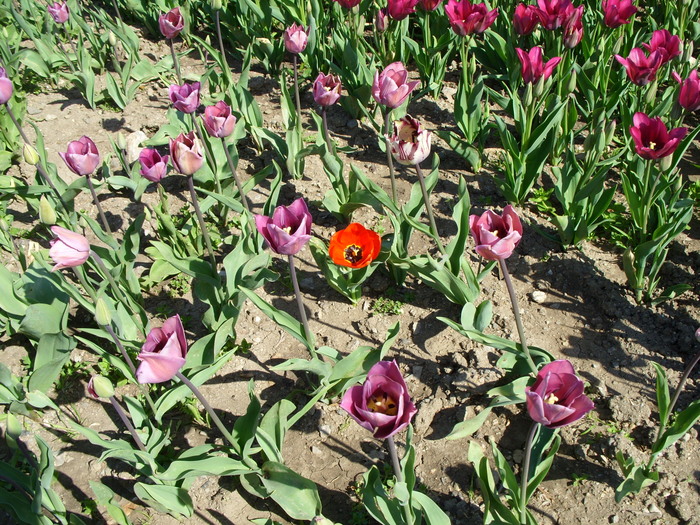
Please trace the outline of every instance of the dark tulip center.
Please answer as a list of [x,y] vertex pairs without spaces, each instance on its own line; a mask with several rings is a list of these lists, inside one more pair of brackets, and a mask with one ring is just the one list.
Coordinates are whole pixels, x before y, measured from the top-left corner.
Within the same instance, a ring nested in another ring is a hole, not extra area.
[[344,253],[344,258],[349,262],[353,264],[357,263],[362,260],[363,254],[363,248],[355,244],[351,244],[345,248]]
[[379,392],[372,395],[367,403],[367,407],[371,412],[375,412],[393,416],[397,414],[397,402],[384,392]]

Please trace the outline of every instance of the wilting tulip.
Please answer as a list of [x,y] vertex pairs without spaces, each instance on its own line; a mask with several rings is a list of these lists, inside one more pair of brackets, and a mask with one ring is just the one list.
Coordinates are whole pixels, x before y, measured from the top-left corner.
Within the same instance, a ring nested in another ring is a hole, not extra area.
[[185,364],[188,347],[183,326],[179,314],[167,319],[161,328],[154,328],[150,331],[142,348],[137,357],[141,362],[136,372],[136,378],[139,383],[159,383],[167,381],[173,378]]
[[552,30],[557,29],[562,26],[569,14],[570,10],[574,8],[571,0],[538,0],[538,16],[543,27],[547,30]]
[[672,76],[681,86],[678,99],[679,105],[689,111],[695,111],[700,109],[700,80],[697,70],[693,70],[685,80],[682,80],[678,73],[673,72]]
[[681,41],[679,37],[671,34],[667,29],[661,29],[653,32],[650,43],[643,43],[642,46],[651,54],[657,50],[662,55],[661,66],[670,61],[674,58],[681,55]]
[[445,8],[451,27],[456,34],[462,36],[469,35],[475,33],[482,33],[493,24],[498,14],[498,8],[489,11],[485,3],[472,4],[469,0],[448,0]]
[[234,130],[237,120],[235,116],[231,114],[231,108],[224,101],[220,101],[213,105],[205,107],[204,112],[203,121],[205,128],[210,136],[214,137],[223,138],[228,137]]
[[13,83],[8,77],[4,68],[0,67],[0,105],[5,104],[11,99],[13,92]]
[[661,51],[654,51],[647,57],[641,48],[633,48],[630,53],[627,59],[619,55],[615,55],[616,60],[625,67],[627,73],[630,80],[635,84],[643,86],[654,80],[657,72],[663,61],[663,57]]
[[293,54],[299,54],[305,50],[308,40],[308,33],[303,27],[294,23],[284,31],[284,43],[287,51]]
[[524,83],[537,83],[542,77],[546,80],[550,77],[557,64],[561,61],[561,57],[555,57],[543,64],[543,52],[541,47],[537,46],[533,48],[528,52],[516,47],[516,52],[521,64],[521,72]]
[[487,260],[502,260],[509,257],[522,238],[523,229],[520,219],[511,205],[507,205],[500,216],[489,209],[480,216],[471,214],[469,221],[470,230],[476,244],[476,252]]
[[278,206],[274,211],[272,217],[261,215],[255,215],[255,221],[257,230],[264,238],[273,252],[284,255],[293,255],[299,252],[310,240],[312,217],[303,198],[298,198],[290,206]]
[[583,37],[584,31],[582,22],[584,6],[580,6],[570,10],[569,13],[562,26],[563,34],[563,43],[566,48],[571,49],[577,46],[581,41]]
[[430,155],[432,134],[427,130],[423,129],[419,121],[409,116],[406,116],[401,119],[394,122],[393,134],[389,139],[392,154],[398,162],[404,165],[418,165]]
[[320,72],[313,84],[313,96],[316,103],[322,106],[327,107],[335,104],[340,97],[342,86],[340,78],[335,75],[331,74],[326,75]]
[[89,137],[84,136],[76,141],[72,141],[68,144],[66,153],[58,152],[70,170],[79,175],[89,175],[94,172],[100,161],[99,153],[95,144]]
[[69,17],[69,9],[67,4],[64,0],[64,2],[55,2],[51,5],[47,6],[47,11],[56,23],[61,24],[65,23]]
[[351,9],[356,6],[362,1],[360,0],[333,0],[336,2],[346,9]]
[[380,73],[376,71],[372,88],[372,94],[376,102],[392,109],[401,106],[411,92],[419,83],[418,81],[407,82],[408,77],[408,73],[402,62],[392,62]]
[[418,5],[424,10],[430,12],[436,10],[442,2],[444,0],[419,0]]
[[633,139],[635,145],[635,149],[638,155],[645,159],[659,159],[672,154],[687,133],[687,128],[681,127],[668,131],[665,125],[659,117],[651,118],[642,112],[636,112],[633,117],[633,124],[630,128],[630,133]]
[[50,241],[50,246],[49,255],[55,263],[52,271],[63,268],[79,266],[86,262],[90,255],[90,246],[88,241],[84,236],[66,229],[59,226],[52,226],[51,229],[56,238]]
[[158,21],[160,30],[163,36],[168,39],[175,39],[184,28],[184,19],[178,6],[166,13],[161,14]]
[[594,408],[594,404],[584,393],[584,383],[575,373],[573,367],[568,360],[558,360],[545,365],[538,373],[534,384],[530,387],[525,387],[528,413],[533,420],[549,428],[557,428],[568,425],[580,419]]
[[417,410],[411,399],[403,377],[395,361],[380,361],[371,368],[363,385],[356,385],[346,391],[340,405],[354,420],[364,428],[372,432],[377,439],[387,439],[407,427]]
[[176,109],[188,114],[194,113],[200,105],[200,92],[201,82],[187,83],[186,81],[182,86],[175,84],[169,86],[169,97],[175,108]]
[[181,133],[176,139],[170,139],[169,146],[171,161],[178,172],[184,175],[192,175],[202,167],[203,161],[199,140],[195,136],[193,131],[186,134]]
[[514,28],[517,34],[524,36],[529,35],[533,32],[539,23],[538,9],[537,6],[521,3],[516,6],[514,13],[513,22]]
[[378,234],[358,223],[351,223],[348,227],[335,233],[331,238],[329,248],[329,255],[334,263],[338,265],[354,268],[362,268],[367,266],[376,259],[381,250],[381,240]]
[[419,0],[388,0],[388,5],[387,7],[389,16],[396,20],[401,20],[405,18],[410,14],[415,12],[415,7]]
[[388,27],[389,20],[388,19],[388,12],[387,8],[382,8],[377,11],[375,22],[375,28],[378,33],[383,33]]
[[141,167],[140,174],[149,181],[158,183],[166,176],[168,168],[169,155],[161,156],[157,150],[148,148],[144,148],[139,155],[139,160]]
[[604,24],[612,29],[631,22],[631,17],[637,12],[637,8],[633,4],[632,0],[602,0],[602,6],[604,17]]

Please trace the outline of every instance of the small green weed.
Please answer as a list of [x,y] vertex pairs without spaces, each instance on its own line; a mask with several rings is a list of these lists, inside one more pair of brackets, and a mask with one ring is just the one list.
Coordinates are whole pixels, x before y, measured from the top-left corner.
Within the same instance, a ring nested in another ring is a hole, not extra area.
[[398,315],[403,313],[402,307],[404,303],[398,300],[392,299],[385,297],[380,297],[374,301],[371,309],[373,313],[381,315]]
[[549,200],[555,189],[534,188],[530,200],[537,208],[540,213],[544,214],[551,215],[556,213],[556,209],[552,206]]
[[578,474],[574,473],[572,476],[572,486],[575,487],[582,485],[585,480],[586,482],[589,478],[589,476],[585,474]]
[[178,298],[182,297],[188,293],[191,289],[191,279],[188,275],[184,274],[180,274],[172,278],[168,284],[167,294],[173,298]]

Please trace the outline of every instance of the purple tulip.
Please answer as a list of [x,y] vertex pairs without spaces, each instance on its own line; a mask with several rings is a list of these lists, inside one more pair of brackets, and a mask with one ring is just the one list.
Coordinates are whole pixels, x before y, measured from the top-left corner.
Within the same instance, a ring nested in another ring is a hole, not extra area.
[[540,22],[538,14],[538,10],[537,6],[520,3],[515,8],[513,19],[513,25],[517,34],[523,36],[530,35],[535,29]]
[[169,146],[171,161],[178,172],[184,175],[192,175],[202,167],[203,163],[203,158],[199,141],[196,137],[194,131],[185,134],[181,133],[176,139],[170,139]]
[[79,175],[89,175],[93,173],[97,167],[100,161],[99,153],[95,144],[89,137],[84,136],[76,141],[72,141],[68,144],[66,153],[60,152],[58,153],[71,171]]
[[340,405],[354,420],[364,428],[372,432],[375,438],[382,439],[388,438],[407,427],[417,410],[411,399],[403,377],[395,361],[380,361],[371,368],[363,385],[356,385],[346,391]]
[[538,16],[543,27],[547,30],[552,30],[557,29],[563,25],[573,7],[571,0],[538,0]]
[[347,9],[351,9],[356,6],[362,1],[360,0],[333,0],[338,3],[343,7]]
[[327,107],[335,104],[340,97],[342,86],[340,78],[332,74],[326,75],[320,72],[313,84],[313,96],[316,103],[322,106]]
[[387,8],[382,8],[377,11],[377,14],[375,20],[375,28],[378,33],[383,33],[388,27],[389,20],[388,19],[388,12]]
[[625,67],[627,73],[630,80],[635,84],[642,86],[647,84],[655,79],[659,68],[663,62],[663,56],[661,51],[655,50],[647,57],[642,49],[633,47],[627,59],[619,55],[615,55],[616,60]]
[[200,92],[201,82],[187,83],[186,81],[182,86],[175,84],[169,86],[169,97],[173,105],[176,109],[188,114],[194,113],[200,105]]
[[0,105],[5,104],[11,99],[13,92],[13,83],[8,77],[4,68],[0,67]]
[[419,0],[388,0],[388,15],[392,18],[396,20],[401,20],[405,18],[410,14],[415,12],[415,7]]
[[633,115],[633,124],[630,128],[630,133],[634,141],[636,153],[641,157],[648,160],[653,160],[662,158],[672,154],[687,133],[687,128],[681,127],[668,131],[665,125],[659,117],[650,118],[644,113],[638,112]]
[[543,51],[541,47],[535,46],[528,52],[516,47],[516,52],[521,63],[521,72],[524,83],[537,83],[543,77],[545,80],[549,78],[557,64],[561,61],[561,57],[555,57],[543,64]]
[[448,0],[445,9],[451,26],[453,30],[457,35],[464,36],[475,33],[480,34],[490,27],[498,16],[498,8],[489,11],[485,3],[472,4],[469,0]]
[[408,73],[402,62],[395,62],[388,65],[381,73],[376,71],[372,88],[372,94],[377,103],[381,104],[389,108],[397,108],[406,100],[411,92],[419,83],[418,81],[407,82],[408,77]]
[[148,148],[144,148],[139,155],[139,161],[141,165],[140,174],[149,181],[158,183],[166,176],[168,168],[169,155],[161,156],[157,150]]
[[389,139],[392,154],[399,163],[405,165],[417,165],[427,158],[430,153],[431,147],[431,132],[422,128],[419,121],[409,116],[406,116],[401,119],[394,122],[393,130],[393,134]]
[[65,23],[69,17],[69,9],[67,4],[64,0],[64,2],[55,2],[51,5],[47,6],[47,11],[57,24],[61,24]]
[[209,135],[213,137],[224,138],[230,136],[235,127],[237,119],[231,113],[231,108],[223,101],[219,101],[214,105],[205,107],[203,121],[205,127]]
[[472,214],[469,219],[470,230],[476,244],[476,252],[487,260],[501,260],[509,257],[522,238],[523,229],[520,219],[511,205],[507,205],[500,216],[489,209],[480,216]]
[[604,24],[611,28],[616,28],[624,24],[627,24],[631,22],[631,17],[637,12],[637,8],[633,4],[632,0],[602,0],[602,7],[604,15]]
[[141,362],[136,372],[137,381],[142,384],[147,383],[159,383],[167,381],[173,378],[185,364],[187,351],[188,348],[183,326],[179,314],[167,319],[161,328],[153,328],[149,333],[143,346],[137,358]]
[[272,217],[261,215],[255,215],[255,221],[257,230],[265,239],[273,252],[284,255],[293,255],[297,253],[307,244],[311,237],[311,231],[312,217],[303,198],[298,198],[290,206],[278,206],[274,211]]
[[435,11],[440,4],[441,4],[443,0],[419,0],[418,5],[424,10],[430,12]]
[[84,236],[61,227],[53,225],[50,230],[57,237],[50,241],[49,257],[56,263],[52,269],[52,271],[63,268],[79,266],[86,262],[90,255],[90,245],[88,241]]
[[184,28],[184,20],[179,7],[175,7],[167,13],[160,14],[158,21],[160,30],[163,36],[168,39],[173,39],[177,37]]
[[294,23],[284,31],[284,43],[287,51],[293,54],[299,54],[305,50],[308,40],[308,32],[304,27]]
[[693,70],[688,77],[683,81],[677,72],[673,72],[672,76],[681,86],[678,99],[679,105],[689,111],[697,111],[700,107],[700,79],[698,75],[698,70]]
[[656,51],[660,52],[662,56],[661,65],[663,65],[681,54],[681,41],[679,37],[671,34],[667,29],[661,29],[653,32],[652,37],[649,43],[643,43],[642,45],[650,54]]
[[584,31],[582,22],[584,6],[580,6],[570,10],[562,25],[563,33],[563,43],[566,48],[571,49],[577,46],[581,41],[583,37]]
[[573,367],[568,360],[557,360],[546,365],[538,372],[535,382],[531,387],[526,387],[527,410],[532,420],[549,428],[557,428],[568,425],[580,419],[594,408],[594,404],[584,393],[584,383],[575,373]]

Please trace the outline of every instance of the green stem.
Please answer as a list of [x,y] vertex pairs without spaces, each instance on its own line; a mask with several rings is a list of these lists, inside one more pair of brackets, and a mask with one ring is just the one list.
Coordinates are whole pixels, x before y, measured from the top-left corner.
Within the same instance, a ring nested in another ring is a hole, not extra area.
[[182,80],[179,62],[174,47],[173,39],[168,39],[170,49],[173,62],[175,68],[178,85],[182,85]]
[[[225,139],[221,137],[222,144],[227,160],[228,165],[235,182],[237,188],[239,193],[240,199],[247,213],[250,214],[251,212],[248,202],[247,198],[244,192],[243,187],[237,175],[237,171],[235,167],[234,163],[227,146]],[[250,233],[252,233],[252,227],[247,219],[246,223]]]
[[389,168],[392,196],[394,205],[398,206],[397,194],[393,161],[393,157],[391,151],[390,135],[392,131],[390,117],[392,110],[391,108],[385,108],[385,138],[387,161]]
[[215,10],[215,21],[220,51],[223,63],[225,66],[225,74],[227,78],[230,77],[230,68],[227,61],[226,56],[222,35],[220,20],[220,10]]
[[193,175],[188,175],[188,184],[193,206],[194,207],[201,233],[204,240],[214,275],[218,275],[216,261],[210,238],[207,229],[198,201],[193,181]]
[[334,155],[336,154],[335,147],[331,140],[329,130],[327,119],[327,109],[324,105],[322,108],[322,121],[324,138],[327,148],[328,152]]
[[214,178],[216,190],[221,196],[223,194],[221,185],[213,156],[207,144],[205,141],[199,125],[195,116],[195,113],[191,113],[192,125],[197,136],[201,144],[209,166],[212,172]]
[[293,56],[294,86],[296,109],[297,121],[297,125],[298,131],[301,137],[302,131],[302,123],[301,110],[299,89],[298,82],[298,73],[297,56],[295,53]]
[[426,186],[422,170],[417,163],[415,166],[424,200],[424,204],[429,220],[431,230],[437,244],[438,248],[442,255],[446,255],[446,251],[439,236],[438,232],[432,211]]
[[[396,447],[392,436],[390,436],[385,439],[388,448],[395,476],[398,483],[403,483],[404,479],[399,460]],[[406,522],[407,525],[413,525],[414,522],[410,507],[410,500],[405,505],[401,505],[403,509]]]
[[528,481],[531,456],[533,441],[539,425],[538,423],[533,422],[529,431],[526,444],[520,487],[521,491],[520,498],[520,525],[527,525],[527,497]]
[[111,235],[112,233],[110,228],[106,217],[98,199],[92,180],[91,175],[90,174],[86,175],[89,188],[94,202],[97,208],[100,219],[104,228],[107,233]]
[[288,259],[290,270],[290,277],[292,282],[303,327],[305,336],[307,340],[312,357],[315,358],[316,356],[315,346],[313,342],[312,334],[309,327],[301,293],[298,282],[294,261],[294,258],[292,254],[288,255]]
[[[122,291],[114,279],[109,270],[106,266],[103,260],[92,249],[90,254],[102,271],[102,272],[108,281],[114,293],[127,309],[130,309],[130,304],[127,298]],[[140,321],[136,323],[137,328],[140,324]]]
[[141,451],[146,452],[146,448],[141,440],[138,435],[130,420],[120,405],[116,400],[114,396],[110,396],[109,399],[113,407],[128,430],[131,434],[136,444]]

